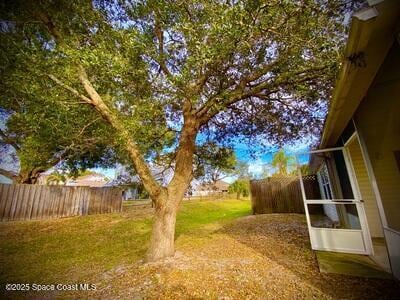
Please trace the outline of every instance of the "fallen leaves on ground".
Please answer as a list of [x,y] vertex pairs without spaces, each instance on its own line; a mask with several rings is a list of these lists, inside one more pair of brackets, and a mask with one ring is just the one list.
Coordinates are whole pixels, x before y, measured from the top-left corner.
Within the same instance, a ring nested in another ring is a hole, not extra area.
[[200,235],[180,235],[177,240],[177,251],[175,257],[154,263],[146,263],[142,261],[130,266],[121,266],[104,274],[99,278],[97,291],[89,295],[101,298],[160,299],[311,299],[364,299],[393,298],[400,293],[400,289],[393,281],[358,278],[340,275],[319,273],[317,262],[314,254],[310,248],[306,223],[303,215],[287,214],[272,214],[242,217],[224,226],[213,226]]

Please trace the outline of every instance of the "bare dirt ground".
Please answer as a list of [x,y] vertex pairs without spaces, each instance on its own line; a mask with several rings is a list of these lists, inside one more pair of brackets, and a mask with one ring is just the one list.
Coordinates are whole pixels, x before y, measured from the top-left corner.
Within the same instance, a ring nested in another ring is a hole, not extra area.
[[108,299],[253,299],[400,299],[400,288],[394,281],[386,280],[358,278],[340,275],[319,273],[317,262],[314,254],[310,248],[306,223],[303,215],[280,215],[275,214],[243,217],[224,225],[212,223],[207,225],[194,235],[190,234],[183,234],[177,237],[177,252],[175,257],[161,262],[146,264],[142,261],[130,266],[122,265],[101,275],[98,279],[96,291],[84,296]]

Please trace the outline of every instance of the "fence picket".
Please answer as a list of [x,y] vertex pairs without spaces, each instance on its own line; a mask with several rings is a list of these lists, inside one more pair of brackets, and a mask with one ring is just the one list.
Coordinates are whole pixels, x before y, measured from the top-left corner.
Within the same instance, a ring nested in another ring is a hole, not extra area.
[[[5,196],[3,197],[6,199],[7,199],[10,188],[8,187],[11,185],[4,185],[0,186],[0,194]],[[0,220],[2,220],[5,214],[6,206],[7,201],[5,200],[0,202]]]
[[18,185],[0,184],[0,221],[13,220],[46,219],[51,218],[93,214],[104,213],[108,213],[122,210],[122,195],[119,189],[109,187],[101,188],[78,187],[58,186],[28,185]]
[[[288,176],[286,177],[275,177],[259,180],[252,180],[250,183],[250,188],[253,214],[277,213],[304,213],[304,207],[299,178],[292,176]],[[304,176],[303,181],[308,195],[315,195],[315,199],[318,199],[318,189],[315,188],[316,184],[316,178],[312,176]]]

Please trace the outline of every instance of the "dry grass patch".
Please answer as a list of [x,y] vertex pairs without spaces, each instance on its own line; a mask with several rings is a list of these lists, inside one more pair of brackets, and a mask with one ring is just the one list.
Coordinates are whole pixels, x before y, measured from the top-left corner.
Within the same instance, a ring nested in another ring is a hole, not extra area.
[[161,262],[145,264],[143,260],[151,227],[151,207],[129,207],[121,214],[102,215],[49,221],[0,224],[0,261],[2,268],[0,275],[1,281],[11,280],[15,282],[34,281],[50,283],[56,281],[66,283],[73,281],[82,281],[97,284],[97,290],[93,292],[84,292],[36,294],[32,296],[116,299],[363,299],[392,298],[400,294],[400,289],[393,281],[373,279],[352,278],[341,275],[320,274],[314,254],[311,250],[304,216],[293,214],[251,216],[249,201],[226,200],[222,201],[192,201],[184,203],[177,219],[176,256]]
[[320,274],[314,254],[310,249],[304,215],[259,215],[243,217],[223,226],[214,226],[212,233],[206,234],[204,228],[199,237],[182,235],[177,239],[178,251],[175,257],[158,263],[146,264],[140,263],[127,269],[113,277],[99,282],[100,289],[94,295],[103,298],[113,297],[129,298],[134,296],[138,298],[171,299],[319,299],[371,299],[396,297],[400,290],[393,281],[357,278],[336,275]]

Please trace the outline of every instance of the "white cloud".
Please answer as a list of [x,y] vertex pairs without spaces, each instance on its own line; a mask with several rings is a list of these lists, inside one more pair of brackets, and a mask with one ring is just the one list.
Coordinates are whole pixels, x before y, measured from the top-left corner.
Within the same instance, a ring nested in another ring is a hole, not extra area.
[[251,173],[258,175],[262,173],[263,169],[263,162],[260,158],[255,161],[249,162],[249,166],[248,171]]

